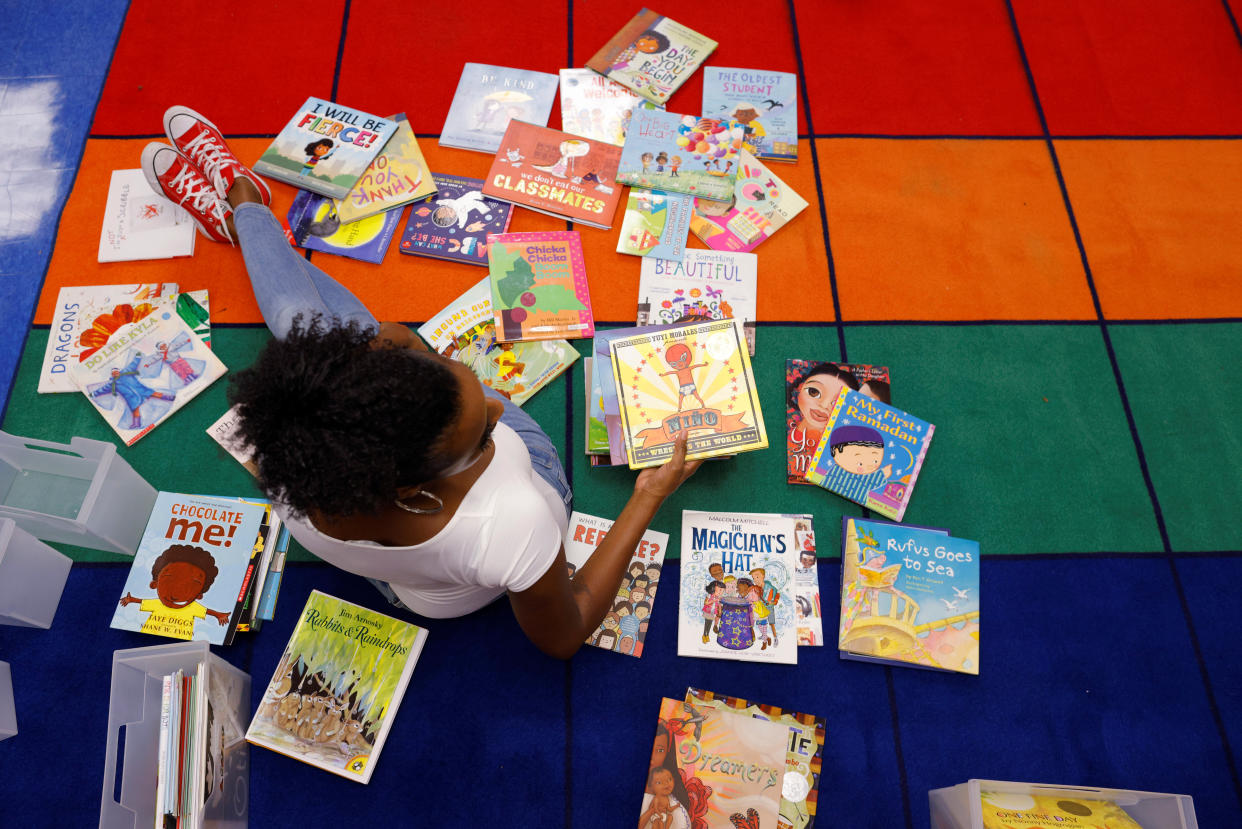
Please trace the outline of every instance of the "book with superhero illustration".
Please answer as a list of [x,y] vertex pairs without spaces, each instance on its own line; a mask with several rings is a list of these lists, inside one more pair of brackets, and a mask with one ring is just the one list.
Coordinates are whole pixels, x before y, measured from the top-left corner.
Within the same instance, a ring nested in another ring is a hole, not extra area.
[[738,168],[743,132],[739,122],[653,110],[641,110],[634,113],[620,158],[616,180],[624,184],[651,189],[689,194],[703,199],[727,201],[732,198]]
[[753,254],[687,250],[680,262],[646,258],[641,265],[637,325],[730,319],[742,321],[749,355],[754,355],[757,284],[757,256]]
[[935,425],[842,385],[833,403],[806,474],[806,480],[896,521],[902,520],[935,430]]
[[627,23],[586,63],[586,67],[620,84],[653,103],[662,104],[707,58],[717,47],[717,42],[656,12],[644,8]]
[[692,687],[687,689],[685,702],[700,710],[708,708],[724,710],[766,721],[780,723],[788,727],[785,768],[782,781],[779,817],[776,826],[782,829],[811,829],[815,822],[823,750],[826,732],[826,717],[793,712],[766,704],[749,702],[744,699],[722,695]]
[[487,265],[487,235],[503,233],[508,231],[513,205],[484,197],[481,191],[483,180],[454,175],[431,173],[436,189],[435,195],[423,203],[411,207],[409,217],[402,233],[399,249],[404,254],[420,255],[483,266]]
[[638,108],[652,109],[661,107],[643,99],[626,88],[586,68],[559,69],[560,82],[561,127],[564,131],[587,138],[622,146],[633,112]]
[[681,565],[679,606],[678,655],[796,665],[798,643],[794,575],[798,565],[797,524],[807,516],[755,513],[685,511],[682,516]]
[[514,119],[509,124],[482,187],[483,195],[561,218],[605,229],[610,229],[622,190],[616,180],[621,151],[616,145],[583,137]]
[[712,249],[726,251],[751,251],[775,233],[807,207],[807,202],[743,148],[739,155],[740,165],[731,195],[726,202],[696,199],[694,214],[691,219],[691,231]]
[[113,170],[110,180],[97,258],[101,262],[165,259],[192,255],[197,234],[195,223],[187,211],[151,189],[141,169]]
[[436,187],[415,136],[404,113],[391,117],[398,124],[395,133],[346,196],[335,203],[338,218],[343,223],[349,223],[423,199],[436,193]]
[[511,121],[516,120],[546,126],[558,85],[558,76],[537,71],[474,63],[465,63],[439,141],[440,146],[495,153]]
[[234,614],[267,506],[236,497],[193,495],[160,491],[157,496],[111,623],[112,628],[136,631],[182,640],[201,639],[219,645],[230,639],[238,621]]
[[633,187],[629,191],[616,250],[621,253],[662,260],[680,261],[687,253],[686,247],[690,218],[693,212],[693,198],[687,195]]
[[[585,642],[590,645],[636,657],[641,657],[669,539],[668,533],[647,529],[634,551],[611,608],[599,625]],[[612,520],[575,511],[570,517],[569,526],[564,542],[564,549],[570,577],[587,562],[614,523]]]
[[310,595],[246,733],[247,741],[363,784],[368,784],[426,639],[426,629],[314,590]]
[[132,445],[225,373],[227,369],[215,354],[200,341],[172,307],[165,307],[134,322],[124,325],[111,335],[105,344],[69,370],[73,380],[126,445]]
[[434,351],[468,365],[482,383],[520,405],[562,373],[579,357],[578,352],[564,339],[506,343],[497,342],[494,314],[492,308],[490,278],[485,277],[416,330]]
[[589,337],[594,334],[594,322],[580,237],[578,231],[488,234],[491,299],[498,341],[506,343],[522,340],[548,340]]
[[256,172],[301,189],[334,199],[344,199],[358,182],[372,162],[396,132],[398,122],[310,96],[253,166]]
[[840,389],[846,386],[887,404],[891,404],[889,371],[887,367],[867,364],[842,363],[788,358],[786,364],[787,483],[811,485],[805,476]]
[[972,674],[979,674],[980,595],[980,549],[977,541],[951,537],[943,530],[843,516],[839,649],[841,658]]
[[798,148],[797,89],[797,75],[785,72],[708,66],[704,68],[702,113],[706,116],[733,119],[742,124],[745,132],[744,145],[755,157],[763,160],[796,161]]
[[296,195],[287,216],[287,222],[295,245],[306,249],[330,253],[377,264],[382,262],[402,217],[402,210],[398,208],[352,222],[342,222],[332,199],[303,190]]
[[688,433],[687,459],[706,458],[766,448],[768,441],[742,327],[739,320],[719,320],[614,339],[609,344],[613,377],[619,406],[623,439],[629,466],[636,469],[662,464],[672,456],[675,438],[683,430]]

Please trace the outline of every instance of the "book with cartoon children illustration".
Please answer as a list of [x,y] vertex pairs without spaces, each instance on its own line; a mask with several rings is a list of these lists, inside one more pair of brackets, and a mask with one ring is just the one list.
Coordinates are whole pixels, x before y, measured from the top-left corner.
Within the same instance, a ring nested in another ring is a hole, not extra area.
[[342,223],[349,223],[425,199],[436,193],[436,187],[414,133],[404,113],[391,116],[398,126],[395,133],[347,195],[335,203],[337,215]]
[[552,231],[497,234],[488,235],[491,300],[497,341],[507,343],[523,340],[553,340],[593,336],[595,327],[579,231]]
[[890,373],[887,367],[868,364],[844,363],[788,358],[786,364],[787,483],[809,485],[806,475],[840,389],[846,387],[890,405]]
[[336,201],[302,189],[295,197],[287,215],[287,223],[295,245],[310,250],[320,251],[377,264],[382,261],[401,221],[403,210],[399,207],[350,222],[343,222],[337,212]]
[[[611,608],[595,631],[586,639],[586,644],[636,657],[641,657],[669,538],[668,534],[649,529],[644,532],[634,551]],[[574,511],[570,518],[568,530],[564,542],[564,550],[571,578],[589,559],[614,523],[609,519]]]
[[797,112],[797,74],[778,71],[704,66],[702,113],[706,116],[732,119],[742,123],[745,132],[744,145],[757,159],[796,162],[798,149]]
[[103,346],[69,369],[73,380],[126,445],[131,445],[148,433],[226,372],[226,367],[193,332],[172,306],[166,306],[136,321],[122,326],[112,334]]
[[779,230],[807,207],[807,202],[744,148],[739,153],[739,167],[731,196],[725,202],[696,199],[694,213],[691,219],[691,231],[711,249],[725,251],[751,251]]
[[694,250],[687,250],[682,261],[645,258],[641,264],[637,325],[730,319],[742,321],[749,355],[754,355],[757,284],[757,256],[753,254]]
[[217,645],[227,642],[236,624],[235,611],[267,506],[236,497],[193,495],[160,491],[152,509],[110,627],[186,640],[201,639]]
[[153,191],[141,169],[113,170],[108,190],[97,259],[101,262],[165,259],[192,255],[197,234],[195,224],[186,210]]
[[799,562],[796,524],[807,516],[760,513],[713,512],[685,510],[682,515],[681,568],[679,606],[678,655],[796,665],[798,642],[794,575]]
[[586,63],[586,67],[622,85],[655,104],[663,104],[707,58],[717,47],[717,42],[656,12],[643,8],[628,22]]
[[255,172],[332,199],[344,199],[396,132],[397,122],[311,96],[297,111],[253,166]]
[[842,385],[834,401],[806,474],[806,480],[896,521],[902,520],[935,430],[934,425],[915,416]]
[[539,125],[547,124],[558,86],[558,76],[538,71],[475,63],[465,63],[439,139],[440,146],[492,153],[497,152],[507,128],[513,119]]
[[794,572],[795,596],[795,612],[797,620],[798,646],[820,646],[824,644],[822,624],[822,605],[818,574],[817,557],[813,515],[795,515],[795,545],[798,555],[798,563]]
[[487,234],[507,232],[514,205],[482,196],[483,180],[437,173],[431,173],[432,179],[437,189],[436,194],[424,203],[412,206],[398,248],[402,253],[426,256],[487,267]]
[[735,121],[654,110],[641,110],[634,113],[620,158],[617,178],[621,183],[644,188],[689,194],[704,199],[726,201],[732,198],[737,175],[743,134],[742,126]]
[[404,695],[426,639],[426,629],[314,590],[309,597],[245,735],[250,742],[360,783],[368,783]]
[[628,194],[616,250],[620,253],[656,259],[680,261],[687,253],[686,247],[690,218],[693,212],[693,198],[685,194],[632,187]]
[[661,107],[640,97],[626,88],[587,68],[567,68],[559,70],[560,86],[561,126],[564,131],[590,139],[603,141],[620,146],[624,145],[626,133],[633,112],[639,108],[652,109]]
[[944,530],[843,516],[839,653],[843,659],[979,674],[980,595],[980,549],[977,541],[952,537]]

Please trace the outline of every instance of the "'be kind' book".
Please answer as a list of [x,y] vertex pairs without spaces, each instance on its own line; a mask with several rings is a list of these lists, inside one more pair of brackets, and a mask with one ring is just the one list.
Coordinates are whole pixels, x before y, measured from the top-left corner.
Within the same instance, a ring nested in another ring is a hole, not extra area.
[[496,234],[488,235],[491,296],[497,339],[502,342],[591,337],[594,333],[594,323],[580,237],[577,230]]
[[536,71],[475,63],[465,63],[439,141],[441,146],[495,153],[510,122],[516,120],[546,125],[557,89],[558,76]]
[[701,65],[717,46],[717,42],[656,12],[644,8],[627,23],[586,63],[587,67],[622,85],[655,104],[663,104],[676,89]]

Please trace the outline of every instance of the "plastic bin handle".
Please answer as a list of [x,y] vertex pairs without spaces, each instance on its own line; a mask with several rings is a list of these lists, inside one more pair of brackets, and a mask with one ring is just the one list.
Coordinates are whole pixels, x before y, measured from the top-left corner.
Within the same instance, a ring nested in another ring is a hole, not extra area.
[[[75,457],[85,457],[72,449],[72,445],[15,435],[0,431],[0,435],[4,435],[22,443],[26,448],[43,450]],[[71,440],[76,442],[83,439],[75,437]]]

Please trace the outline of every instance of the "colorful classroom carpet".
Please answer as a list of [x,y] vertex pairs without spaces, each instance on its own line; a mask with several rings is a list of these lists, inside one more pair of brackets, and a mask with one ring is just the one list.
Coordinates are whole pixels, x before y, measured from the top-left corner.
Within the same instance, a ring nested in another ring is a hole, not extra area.
[[[871,3],[760,0],[735,7],[671,0],[657,10],[721,42],[708,64],[794,71],[801,77],[799,161],[774,168],[811,206],[759,249],[757,374],[769,434],[782,435],[785,358],[849,360],[890,366],[895,404],[936,424],[936,436],[905,520],[979,540],[983,551],[981,675],[977,678],[842,662],[833,647],[801,648],[797,668],[677,658],[672,590],[655,608],[642,660],[587,648],[566,665],[544,658],[522,636],[505,601],[463,619],[431,622],[428,644],[369,787],[357,786],[262,749],[251,750],[247,800],[252,827],[321,825],[633,827],[660,699],[690,685],[829,717],[817,826],[929,827],[927,791],[976,777],[1192,794],[1202,827],[1237,825],[1241,809],[1242,673],[1235,655],[1238,584],[1242,582],[1242,432],[1237,425],[1242,337],[1242,41],[1237,0],[968,0]],[[98,265],[95,257],[110,171],[134,167],[169,104],[186,104],[209,115],[250,163],[310,94],[376,113],[406,111],[433,170],[483,176],[490,157],[436,145],[463,61],[515,65],[549,72],[581,64],[638,9],[589,2],[472,5],[464,14],[422,4],[329,0],[314,5],[134,2],[100,4],[97,30],[83,13],[63,20],[68,46],[100,74],[78,69],[74,112],[94,113],[63,211],[39,229],[46,271],[13,378],[2,429],[36,439],[115,438],[80,396],[34,393],[57,290],[67,285],[169,281],[211,291],[214,348],[230,369],[244,368],[267,339],[238,252],[200,239],[192,259]],[[12,664],[20,734],[0,744],[0,826],[93,826],[101,792],[111,652],[156,641],[107,627],[128,568],[121,556],[63,547],[77,560],[51,631],[0,628],[0,658]],[[679,539],[681,509],[812,512],[818,530],[825,615],[835,624],[840,518],[860,511],[820,489],[787,486],[780,446],[706,466],[667,503],[653,526]],[[221,381],[122,456],[158,489],[254,495],[252,479],[203,433],[227,407]],[[325,254],[313,257],[383,318],[420,323],[479,279],[481,270],[392,251],[379,267]],[[589,468],[582,454],[582,376],[577,367],[526,404],[563,452],[580,511],[615,516],[633,485],[632,471]],[[274,624],[218,653],[252,675],[256,703],[311,588],[383,610],[372,587],[295,549]],[[635,315],[638,261],[614,253],[617,232],[581,227],[597,320],[628,325]],[[511,230],[561,230],[566,223],[519,208]],[[702,94],[698,74],[670,99],[670,111],[694,112]],[[288,210],[294,190],[273,184],[275,212]],[[51,25],[21,12],[23,22],[48,37]]]

